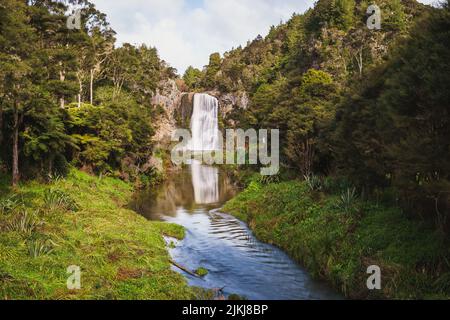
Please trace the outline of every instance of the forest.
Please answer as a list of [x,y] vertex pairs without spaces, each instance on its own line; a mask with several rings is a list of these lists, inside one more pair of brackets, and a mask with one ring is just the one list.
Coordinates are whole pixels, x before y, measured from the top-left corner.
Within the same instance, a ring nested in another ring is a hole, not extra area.
[[450,55],[448,34],[450,19],[447,2],[443,2],[440,9],[427,7],[414,1],[377,1],[384,14],[382,30],[371,30],[366,27],[368,2],[364,1],[344,0],[322,0],[317,2],[315,8],[301,15],[295,15],[286,23],[272,28],[266,39],[260,36],[243,48],[239,47],[228,52],[222,58],[218,52],[211,55],[209,64],[203,71],[190,67],[182,78],[192,90],[209,90],[217,88],[222,92],[247,92],[250,96],[250,107],[246,110],[236,108],[229,117],[239,128],[272,128],[281,130],[282,160],[285,169],[295,176],[315,180],[329,176],[348,180],[363,197],[384,197],[392,199],[413,215],[434,221],[437,229],[448,236],[450,219],[450,158],[449,95],[448,84]]
[[1,81],[0,125],[1,167],[11,173],[13,186],[17,185],[20,180],[51,175],[65,175],[70,164],[93,173],[113,173],[126,176],[151,175],[145,164],[152,149],[151,139],[154,132],[153,118],[157,112],[151,105],[151,98],[160,80],[175,76],[174,69],[160,59],[156,49],[144,45],[137,47],[127,44],[120,47],[115,47],[115,33],[109,25],[104,14],[96,10],[94,5],[88,1],[69,1],[67,5],[76,5],[80,8],[84,23],[82,30],[70,30],[66,26],[68,6],[62,1],[9,1],[3,1],[0,7],[1,33],[0,41],[1,63],[0,69]]
[[[160,57],[157,48],[144,45],[116,44],[116,34],[105,15],[90,0],[2,0],[0,4],[0,297],[16,299],[209,299],[214,292],[188,286],[184,278],[170,270],[175,263],[169,258],[163,236],[182,240],[188,233],[177,225],[145,220],[130,209],[129,202],[136,190],[155,189],[169,179],[175,166],[169,162],[170,147],[154,139],[164,117],[174,117],[166,107],[153,101],[167,82],[175,83],[177,92],[249,97],[246,107],[235,106],[219,115],[220,128],[280,129],[281,172],[275,177],[260,177],[258,167],[234,166],[225,169],[241,190],[223,209],[248,224],[259,240],[279,247],[314,276],[329,283],[346,298],[403,299],[450,298],[450,2],[446,0],[433,7],[411,0],[376,0],[383,17],[380,31],[368,28],[368,0],[318,0],[312,8],[270,28],[268,35],[259,37],[223,54],[213,52],[205,68],[189,67],[183,75]],[[75,293],[61,289],[67,267],[75,261],[93,272],[83,289]],[[374,293],[365,291],[365,267],[377,263],[387,271],[385,289]],[[67,17],[73,8],[81,9],[82,27],[74,30],[67,27]],[[42,274],[44,268],[53,268],[54,274]]]

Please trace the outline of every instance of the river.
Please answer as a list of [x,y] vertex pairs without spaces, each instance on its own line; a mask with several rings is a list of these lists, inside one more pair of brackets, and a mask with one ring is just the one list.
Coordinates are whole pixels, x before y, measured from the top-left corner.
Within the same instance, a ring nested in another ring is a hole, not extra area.
[[209,272],[203,279],[192,276],[176,268],[173,269],[181,273],[187,278],[190,285],[209,289],[222,288],[225,295],[237,294],[251,300],[308,300],[339,299],[340,297],[324,283],[312,279],[307,272],[303,269],[278,248],[258,241],[246,224],[220,210],[224,203],[235,195],[236,191],[224,172],[216,168],[193,163],[192,165],[173,175],[157,190],[143,192],[137,195],[132,205],[132,208],[150,220],[165,221],[181,225],[186,228],[186,236],[184,240],[175,242],[175,247],[169,249],[173,260],[192,271],[200,267],[206,268]]

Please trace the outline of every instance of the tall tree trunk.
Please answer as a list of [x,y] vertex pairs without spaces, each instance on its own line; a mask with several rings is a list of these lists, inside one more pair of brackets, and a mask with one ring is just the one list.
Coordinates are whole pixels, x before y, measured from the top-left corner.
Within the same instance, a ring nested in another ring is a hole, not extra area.
[[48,170],[49,177],[50,176],[54,175],[53,174],[53,168],[54,160],[55,156],[53,155],[49,157]]
[[1,100],[0,102],[0,146],[4,145],[3,144],[3,108]]
[[15,188],[18,184],[20,179],[19,164],[19,125],[20,127],[19,114],[18,108],[16,105],[14,111],[14,115],[13,140],[13,145],[12,178],[12,184]]
[[[59,73],[60,77],[60,81],[63,82],[65,81],[65,70],[63,69],[63,65],[61,61],[60,63],[61,69]],[[65,99],[64,94],[60,99],[60,106],[63,110],[65,107]]]
[[90,104],[93,105],[93,90],[94,74],[94,69],[91,69],[90,72]]
[[363,53],[362,49],[354,55],[354,57],[356,61],[358,66],[359,76],[361,78],[362,78],[363,70]]
[[309,176],[314,173],[313,172],[313,168],[314,150],[313,141],[310,139],[305,139],[307,140],[303,143],[303,147],[302,174],[305,176]]
[[79,85],[78,102],[78,108],[80,108],[81,107],[82,99],[83,90],[83,86],[81,78],[79,78]]

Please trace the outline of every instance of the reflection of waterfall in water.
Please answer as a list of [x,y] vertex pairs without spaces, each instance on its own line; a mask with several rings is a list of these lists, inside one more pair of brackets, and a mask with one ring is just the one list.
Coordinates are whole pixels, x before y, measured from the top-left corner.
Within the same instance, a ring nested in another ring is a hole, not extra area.
[[252,299],[270,300],[275,299],[334,299],[339,298],[323,284],[314,280],[300,267],[278,248],[259,242],[245,224],[233,217],[220,212],[219,208],[234,195],[235,187],[219,167],[202,166],[200,162],[193,161],[192,165],[174,173],[165,183],[158,188],[140,193],[132,207],[151,220],[164,221],[181,225],[186,228],[186,237],[180,242],[167,238],[168,244],[176,244],[175,248],[170,249],[171,259],[189,270],[195,270],[200,267],[206,268],[209,272],[207,276],[200,278],[185,273],[176,267],[172,269],[187,277],[190,285],[209,289],[222,288],[226,295],[237,294]]
[[219,173],[218,168],[213,167],[205,166],[194,160],[191,166],[192,182],[194,191],[195,199],[196,204],[213,204],[219,202]]
[[[279,249],[270,245],[260,243],[244,223],[231,216],[220,213],[217,209],[232,197],[233,189],[230,182],[221,175],[219,168],[204,165],[200,162],[195,160],[190,163],[190,168],[181,171],[178,178],[173,177],[151,196],[142,195],[142,201],[136,201],[134,208],[150,219],[166,221],[181,225],[187,230],[185,239],[170,250],[172,259],[189,270],[195,270],[202,266],[210,272],[201,279],[185,273],[191,286],[209,288],[222,288],[226,296],[235,293],[250,299],[333,299],[337,298],[332,291],[309,277],[307,273]],[[187,147],[196,156],[203,151],[216,151],[220,146],[218,130],[218,99],[206,94],[195,94],[194,99],[194,107],[191,123],[192,138]],[[171,244],[174,239],[167,239]],[[182,271],[174,268],[178,272]]]
[[[214,97],[207,94],[195,94],[193,104],[193,113],[191,119],[191,130],[192,138],[188,147],[192,151],[197,152],[212,151],[219,150],[218,117],[218,100]],[[219,202],[219,173],[217,168],[205,166],[194,160],[191,165],[192,182],[195,196],[195,202],[198,204],[212,204]]]
[[192,138],[189,144],[188,149],[192,151],[213,151],[219,149],[218,118],[218,100],[214,97],[207,94],[195,94],[193,104],[193,113],[191,119],[191,130]]

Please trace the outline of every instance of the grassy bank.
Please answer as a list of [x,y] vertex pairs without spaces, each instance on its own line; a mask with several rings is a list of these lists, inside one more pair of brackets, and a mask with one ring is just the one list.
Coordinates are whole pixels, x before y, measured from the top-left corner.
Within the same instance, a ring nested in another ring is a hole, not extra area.
[[[184,237],[184,231],[181,227],[164,223],[150,222],[131,211],[124,208],[132,193],[132,186],[116,179],[93,177],[72,169],[67,179],[55,181],[48,185],[33,183],[25,184],[13,193],[5,188],[6,181],[2,181],[2,196],[0,212],[0,299],[194,299],[193,289],[188,287],[184,278],[170,269],[169,258],[162,235],[164,234],[180,238]],[[67,268],[72,265],[81,267],[81,290],[67,290]]]
[[[336,195],[312,190],[306,182],[293,181],[276,184],[264,185],[258,182],[252,182],[246,190],[228,203],[223,210],[233,214],[242,220],[247,221],[259,239],[282,248],[303,265],[316,277],[326,279],[337,289],[350,298],[439,299],[450,299],[450,247],[448,241],[444,240],[429,227],[416,221],[411,221],[398,209],[361,201],[351,192]],[[382,290],[371,291],[367,289],[367,266],[378,265],[382,272]]]

